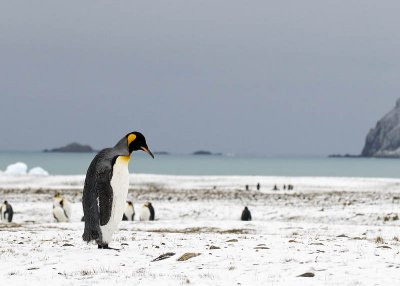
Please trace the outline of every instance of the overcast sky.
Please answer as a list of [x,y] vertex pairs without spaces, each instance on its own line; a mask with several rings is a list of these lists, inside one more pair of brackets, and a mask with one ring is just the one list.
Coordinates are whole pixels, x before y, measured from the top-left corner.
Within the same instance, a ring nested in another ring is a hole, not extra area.
[[376,121],[391,109],[400,95],[400,0],[328,1],[255,1],[165,1],[44,1],[2,0],[0,6],[0,150],[37,150],[59,146],[74,141],[90,144],[96,148],[114,145],[126,132],[137,130],[145,134],[151,149],[183,153],[201,149],[225,152],[271,154],[304,154],[361,153],[366,134]]

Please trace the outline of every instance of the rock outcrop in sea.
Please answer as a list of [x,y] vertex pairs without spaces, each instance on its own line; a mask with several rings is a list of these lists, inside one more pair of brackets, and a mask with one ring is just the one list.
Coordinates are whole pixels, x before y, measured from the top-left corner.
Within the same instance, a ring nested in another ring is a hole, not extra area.
[[379,120],[374,128],[370,130],[366,138],[365,146],[363,148],[361,156],[366,157],[400,157],[400,99],[398,99],[395,108],[388,113],[380,120]]
[[45,148],[44,152],[93,152],[95,151],[92,147],[88,145],[84,145],[74,142],[75,143],[71,143],[63,147],[51,149],[50,150],[46,149]]

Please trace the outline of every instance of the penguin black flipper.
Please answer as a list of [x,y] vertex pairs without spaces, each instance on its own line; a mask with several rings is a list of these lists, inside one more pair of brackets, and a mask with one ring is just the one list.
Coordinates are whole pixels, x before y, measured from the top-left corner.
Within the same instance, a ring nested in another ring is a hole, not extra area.
[[63,212],[66,218],[69,219],[69,217],[64,207],[64,200],[61,200],[60,203],[59,203],[63,210]]
[[110,183],[112,175],[112,168],[109,169],[111,170],[107,170],[107,174],[102,174],[103,179],[106,176],[111,178],[107,180],[102,180],[98,179],[98,183],[96,185],[96,190],[98,194],[98,198],[100,215],[100,226],[106,225],[109,221],[111,217],[112,206],[113,196],[113,190]]
[[[53,216],[56,221],[59,222],[58,219],[54,213],[54,211],[53,212]],[[53,208],[54,209],[54,205]]]
[[11,205],[9,204],[7,204],[6,211],[6,212],[8,215],[8,222],[12,222],[13,214],[13,210]]
[[83,201],[86,206],[86,212],[84,207],[85,226],[85,230],[83,236],[83,240],[88,242],[92,240],[101,241],[102,239],[101,235],[100,226],[106,225],[110,219],[111,215],[111,208],[113,197],[113,193],[112,188],[110,184],[110,179],[106,180],[103,178],[111,176],[112,172],[111,168],[106,168],[97,174],[97,178],[94,185],[92,190],[87,191],[86,194],[88,199]]
[[124,214],[123,213],[122,221],[128,221],[128,219],[126,215]]
[[149,219],[150,221],[154,221],[155,219],[155,212],[153,207],[151,203],[149,203],[150,218]]
[[100,225],[106,225],[111,216],[111,209],[113,193],[110,181],[112,174],[112,166],[110,158],[107,156],[111,149],[105,149],[98,153],[91,163],[88,169],[85,181],[82,200],[85,222],[85,228],[82,236],[83,240],[89,242],[93,240],[100,242],[102,241]]

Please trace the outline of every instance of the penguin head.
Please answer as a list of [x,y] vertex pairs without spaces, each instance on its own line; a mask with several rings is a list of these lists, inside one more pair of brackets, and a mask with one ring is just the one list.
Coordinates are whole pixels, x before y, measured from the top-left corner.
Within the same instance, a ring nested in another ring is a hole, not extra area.
[[60,193],[58,192],[54,195],[53,199],[53,203],[55,204],[59,204],[62,199],[63,199]]
[[130,201],[127,201],[128,206],[132,207],[131,206],[134,204]]
[[147,153],[154,159],[154,155],[153,154],[149,149],[146,142],[144,135],[139,132],[132,132],[126,135],[129,151],[129,153],[133,153],[131,152],[141,150]]

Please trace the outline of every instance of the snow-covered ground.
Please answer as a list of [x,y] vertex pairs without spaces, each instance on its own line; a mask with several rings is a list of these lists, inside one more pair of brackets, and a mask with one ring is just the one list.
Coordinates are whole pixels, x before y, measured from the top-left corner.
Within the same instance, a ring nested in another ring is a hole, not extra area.
[[[400,281],[400,228],[397,214],[400,210],[400,180],[394,179],[283,177],[206,177],[139,175],[132,175],[129,199],[133,200],[137,214],[141,204],[150,200],[155,207],[156,222],[122,222],[111,246],[121,250],[98,250],[96,246],[82,242],[83,223],[79,221],[83,215],[80,200],[84,176],[33,176],[29,175],[13,176],[0,174],[0,199],[9,201],[14,207],[14,222],[10,224],[0,224],[0,276],[7,285],[111,285],[351,285],[398,285]],[[73,215],[71,223],[55,223],[51,212],[53,195],[58,190],[72,202]],[[239,220],[243,206],[248,206],[253,215],[253,222],[243,222]],[[177,261],[181,256],[190,252],[194,257],[183,261]],[[294,191],[281,190],[284,184],[294,184]],[[155,261],[158,256],[169,253],[164,260]],[[275,183],[281,191],[271,191]],[[255,185],[261,183],[261,191],[256,191]],[[246,183],[250,186],[250,191],[245,190]],[[298,277],[305,273],[311,277]]]

